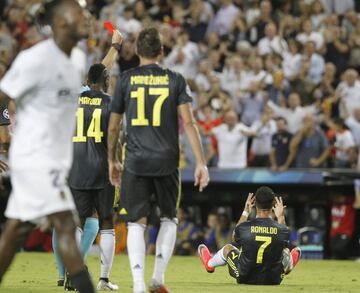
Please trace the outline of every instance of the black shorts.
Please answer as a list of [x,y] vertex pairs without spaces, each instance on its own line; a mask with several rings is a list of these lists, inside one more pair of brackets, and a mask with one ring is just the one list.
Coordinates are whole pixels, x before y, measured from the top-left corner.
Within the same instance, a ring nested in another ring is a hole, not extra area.
[[175,218],[177,208],[180,202],[180,188],[179,171],[177,170],[170,175],[158,177],[148,177],[135,175],[125,170],[123,170],[122,179],[120,201],[119,209],[121,214],[124,215],[124,219],[128,222],[135,222],[141,218],[149,216],[151,209],[151,197],[154,195],[156,203],[160,210],[161,217]]
[[75,189],[71,188],[72,193],[74,198],[75,204],[80,217],[84,219],[93,215],[95,211],[97,212],[99,219],[103,219],[108,218],[113,216],[114,208],[115,188],[109,183],[102,189],[83,190]]
[[246,275],[242,272],[246,271],[246,261],[243,259],[240,251],[236,249],[232,249],[228,254],[226,260],[228,265],[229,273],[232,277],[236,279],[237,283],[253,285],[278,285],[282,282],[284,275],[284,271],[282,263],[280,262],[272,268],[272,269],[265,273],[258,274],[255,272],[251,273],[251,272]]

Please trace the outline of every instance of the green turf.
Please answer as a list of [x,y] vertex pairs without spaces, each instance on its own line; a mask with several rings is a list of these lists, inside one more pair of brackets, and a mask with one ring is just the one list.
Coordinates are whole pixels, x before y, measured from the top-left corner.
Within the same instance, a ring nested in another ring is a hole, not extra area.
[[[238,285],[228,276],[226,268],[218,268],[214,274],[207,274],[196,257],[174,257],[171,261],[168,271],[166,281],[172,293],[211,293],[234,292],[310,292],[360,292],[360,262],[344,261],[302,261],[290,275],[285,278],[281,286],[252,286]],[[57,276],[53,254],[37,253],[23,253],[18,255],[15,262],[6,276],[4,282],[0,288],[0,292],[63,292],[62,288],[55,287]],[[131,279],[127,256],[116,256],[111,279],[120,285],[120,292],[131,292]],[[99,275],[99,257],[89,257],[88,266],[94,278]],[[146,279],[150,279],[154,258],[149,257],[147,261]]]

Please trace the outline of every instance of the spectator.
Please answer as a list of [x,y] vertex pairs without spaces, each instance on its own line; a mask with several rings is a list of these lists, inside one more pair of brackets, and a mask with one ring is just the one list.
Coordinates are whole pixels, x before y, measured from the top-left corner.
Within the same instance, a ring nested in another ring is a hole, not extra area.
[[312,115],[306,115],[304,118],[304,126],[293,138],[290,145],[290,153],[289,158],[284,166],[284,169],[287,169],[296,157],[296,161],[295,166],[298,168],[322,168],[326,167],[326,161],[329,155],[330,151],[328,142],[323,132],[316,126],[314,118]]
[[296,36],[296,40],[300,42],[301,44],[305,46],[308,42],[313,42],[315,45],[315,50],[319,50],[323,47],[324,43],[324,38],[322,34],[313,30],[312,23],[310,19],[306,19],[302,24],[302,32],[300,33]]
[[189,31],[190,39],[191,41],[196,42],[202,41],[204,39],[209,22],[213,19],[214,15],[213,9],[210,3],[203,0],[199,0],[197,1],[192,1],[189,8],[190,14],[189,24],[187,26],[187,30]]
[[341,15],[345,13],[346,11],[350,10],[354,10],[355,6],[354,0],[343,0],[339,1],[329,0],[321,0],[324,6],[325,10],[327,14],[333,13],[333,12],[339,15]]
[[318,30],[326,17],[325,11],[322,2],[319,0],[315,0],[311,5],[311,19],[312,27],[316,30]]
[[305,68],[305,64],[307,69],[303,69],[307,72],[307,77],[313,84],[317,85],[320,83],[322,76],[324,72],[325,66],[324,58],[322,56],[315,52],[315,43],[311,41],[310,41],[305,44],[305,45],[303,57],[303,68]]
[[352,200],[348,197],[343,195],[339,195],[334,198],[331,210],[331,220],[330,241],[332,257],[338,259],[344,259],[348,258],[349,254],[348,253],[349,249],[348,248],[353,234],[354,228],[354,224],[355,212],[353,206]]
[[[336,89],[336,94],[343,102],[346,110],[351,116],[353,113],[353,109],[360,107],[360,82],[358,79],[358,73],[353,69],[349,69],[344,72],[343,80]],[[344,117],[344,113],[340,112],[341,116]]]
[[239,101],[237,109],[240,114],[241,112],[241,122],[247,126],[251,126],[256,120],[259,120],[264,107],[264,101],[263,92],[259,88],[259,82],[254,81],[250,83],[250,89],[244,93],[240,93],[240,95],[238,99]]
[[300,71],[302,63],[302,55],[298,52],[300,52],[301,44],[293,39],[289,41],[289,50],[283,52],[282,54],[283,60],[283,62],[282,66],[284,71],[284,75],[289,81],[293,81]]
[[200,91],[209,91],[211,87],[210,81],[210,77],[215,74],[211,67],[211,65],[208,59],[204,59],[199,62],[198,71],[198,73],[195,78],[195,81],[196,85]]
[[205,244],[209,249],[212,252],[217,250],[216,239],[216,230],[219,225],[219,220],[217,211],[216,210],[210,212],[207,217],[207,225],[205,229],[204,238],[204,242]]
[[190,79],[194,79],[197,71],[196,67],[199,57],[199,51],[197,45],[189,40],[189,35],[186,31],[182,31],[177,38],[176,44],[173,48],[170,54],[165,58],[164,63],[165,65],[173,70],[178,72],[182,74],[185,78]]
[[225,114],[224,123],[217,127],[212,130],[212,133],[216,136],[218,144],[219,157],[218,168],[245,168],[247,165],[247,150],[248,136],[252,135],[251,129],[241,123],[238,123],[238,117],[235,111],[231,110]]
[[331,62],[335,64],[338,71],[342,72],[346,69],[348,60],[349,47],[347,43],[347,37],[344,31],[343,32],[339,26],[338,16],[334,15],[334,24],[328,27],[327,31],[324,32],[325,36],[324,57],[327,62]]
[[123,12],[123,15],[118,17],[117,22],[117,27],[119,27],[121,32],[122,33],[126,36],[133,34],[135,35],[137,33],[141,30],[142,26],[141,22],[134,18],[134,12],[133,7],[129,6],[126,6]]
[[264,37],[259,41],[258,46],[258,52],[260,56],[263,56],[267,54],[274,53],[280,54],[284,51],[287,50],[287,44],[285,40],[280,38],[281,37],[277,35],[277,31],[276,26],[274,23],[271,22],[266,25],[265,30],[265,37]]
[[276,131],[276,124],[272,117],[272,112],[270,108],[265,108],[261,116],[261,119],[256,121],[251,125],[251,129],[256,135],[252,141],[251,150],[254,157],[251,162],[251,167],[270,167],[270,162],[269,158],[271,150],[271,141],[272,137]]
[[232,25],[238,13],[239,9],[233,4],[231,0],[222,0],[220,1],[221,5],[220,8],[217,12],[212,22],[210,22],[209,27],[209,32],[216,32],[220,35],[225,35],[229,32]]
[[270,154],[271,169],[274,171],[285,171],[287,168],[287,164],[290,168],[291,163],[287,163],[289,157],[290,145],[291,140],[293,136],[290,132],[287,131],[287,122],[285,118],[279,117],[276,121],[277,132],[272,136],[272,146]]
[[347,127],[344,120],[341,118],[337,118],[333,120],[334,128],[336,132],[336,140],[334,145],[336,149],[335,166],[337,168],[350,168],[352,160],[355,156],[354,155],[356,152],[356,145],[353,136],[351,132]]
[[256,11],[252,17],[248,17],[248,24],[247,22],[248,30],[248,38],[250,42],[252,45],[256,45],[260,39],[264,37],[265,28],[268,23],[273,22],[277,23],[277,19],[276,18],[273,14],[272,5],[270,1],[268,0],[263,0],[260,4],[260,12],[258,17],[256,17],[257,13]]
[[294,92],[289,95],[288,102],[289,108],[281,107],[270,101],[267,103],[274,112],[274,117],[284,117],[288,123],[288,131],[294,134],[301,129],[304,117],[308,114],[315,114],[317,109],[314,105],[303,107],[300,105],[301,101],[300,100],[300,96]]
[[351,131],[352,134],[354,138],[354,140],[357,146],[360,147],[360,107],[358,107],[353,110],[353,115],[351,116],[348,114],[346,110],[344,110],[344,114],[345,122],[347,126]]
[[234,223],[232,223],[228,212],[227,212],[225,208],[219,208],[218,213],[218,220],[219,224],[216,229],[215,238],[217,249],[217,250],[224,246],[224,245],[232,242],[232,235],[235,227]]
[[349,63],[348,61],[349,66],[355,67],[359,72],[360,66],[360,21],[357,21],[356,28],[351,34],[349,40],[350,52]]
[[188,211],[184,208],[179,207],[177,211],[178,227],[175,248],[175,255],[192,255],[195,253],[197,246],[196,238],[200,235],[198,235],[199,230],[191,220],[190,222]]

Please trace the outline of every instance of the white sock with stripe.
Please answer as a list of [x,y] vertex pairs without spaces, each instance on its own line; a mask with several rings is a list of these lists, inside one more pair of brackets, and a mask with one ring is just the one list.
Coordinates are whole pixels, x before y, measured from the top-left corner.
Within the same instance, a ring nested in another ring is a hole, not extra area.
[[161,218],[160,230],[157,237],[156,246],[156,254],[154,270],[152,278],[156,283],[160,284],[164,284],[164,275],[169,261],[172,255],[174,248],[176,240],[177,226],[177,219]]
[[134,292],[146,292],[146,287],[144,279],[145,261],[145,244],[144,233],[146,226],[142,224],[128,222],[127,248],[130,265],[132,273],[134,288]]
[[107,280],[109,279],[111,269],[113,262],[115,251],[115,230],[113,229],[107,229],[105,230],[100,230],[100,240],[101,262],[101,271],[100,278]]
[[221,249],[209,260],[208,265],[210,267],[214,268],[219,266],[223,266],[227,263],[223,253],[224,249],[224,247]]

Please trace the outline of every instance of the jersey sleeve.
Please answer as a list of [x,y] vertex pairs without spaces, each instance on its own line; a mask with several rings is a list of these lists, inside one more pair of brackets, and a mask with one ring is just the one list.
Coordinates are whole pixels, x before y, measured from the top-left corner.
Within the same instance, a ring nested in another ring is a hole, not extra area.
[[120,77],[117,82],[115,92],[112,100],[111,111],[119,114],[123,114],[125,111],[125,97],[124,93],[123,88],[126,84],[123,79],[125,78],[121,77]]
[[179,74],[177,79],[179,84],[179,88],[178,86],[179,91],[178,96],[177,105],[181,105],[187,103],[192,102],[191,92],[189,87],[186,82],[183,76]]
[[234,232],[234,240],[237,245],[240,246],[242,245],[243,234],[244,234],[243,232],[245,227],[245,223],[247,222],[245,222],[241,224],[236,226]]
[[28,54],[20,53],[13,63],[12,65],[3,78],[0,82],[0,90],[8,96],[13,99],[18,99],[38,85],[40,79],[39,76],[42,70],[38,70],[35,61],[28,58]]

